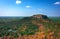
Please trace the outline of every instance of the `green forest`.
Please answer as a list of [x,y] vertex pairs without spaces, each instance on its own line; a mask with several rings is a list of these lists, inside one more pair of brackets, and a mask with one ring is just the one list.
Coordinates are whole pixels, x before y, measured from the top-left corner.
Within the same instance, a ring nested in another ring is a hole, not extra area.
[[[54,32],[54,36],[56,36],[58,38],[60,35],[58,34],[60,31],[60,18],[58,17],[54,18],[56,17],[50,17],[52,18],[44,16],[42,17],[44,18],[35,18],[33,16],[29,17],[0,17],[0,37],[9,36],[14,36],[16,39],[20,34],[21,36],[26,35],[33,35],[37,32],[44,32],[47,36],[49,32],[48,29],[50,29],[50,32]],[[44,29],[40,29],[39,31],[39,25],[41,25],[45,28]]]

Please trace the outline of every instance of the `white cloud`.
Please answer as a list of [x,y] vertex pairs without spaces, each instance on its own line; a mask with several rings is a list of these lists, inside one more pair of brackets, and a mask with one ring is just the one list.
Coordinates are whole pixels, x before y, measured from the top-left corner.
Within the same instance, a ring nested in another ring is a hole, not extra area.
[[58,5],[60,4],[60,2],[56,2],[53,4]]
[[16,4],[21,4],[22,2],[23,1],[16,0]]
[[26,8],[31,8],[31,6],[26,6]]

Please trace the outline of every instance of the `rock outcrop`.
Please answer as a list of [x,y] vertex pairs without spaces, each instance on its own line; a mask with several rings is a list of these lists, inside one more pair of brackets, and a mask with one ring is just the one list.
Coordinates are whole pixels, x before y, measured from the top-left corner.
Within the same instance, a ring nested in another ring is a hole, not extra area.
[[48,17],[46,15],[36,14],[38,15],[34,15],[31,17],[43,19],[47,19]]

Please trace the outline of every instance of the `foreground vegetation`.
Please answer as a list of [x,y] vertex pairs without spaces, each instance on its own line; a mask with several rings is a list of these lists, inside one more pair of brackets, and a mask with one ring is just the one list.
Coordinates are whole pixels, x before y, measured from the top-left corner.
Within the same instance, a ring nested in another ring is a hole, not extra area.
[[48,18],[45,16],[41,18],[27,17],[20,18],[18,17],[0,17],[0,39],[60,39],[60,18]]

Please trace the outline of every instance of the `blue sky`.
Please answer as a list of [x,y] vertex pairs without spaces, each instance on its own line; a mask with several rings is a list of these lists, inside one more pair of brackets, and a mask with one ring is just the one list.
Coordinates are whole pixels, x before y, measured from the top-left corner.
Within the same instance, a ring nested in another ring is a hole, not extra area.
[[53,17],[58,16],[60,16],[60,0],[0,0],[0,16],[30,16],[34,14],[43,14],[49,16],[55,16]]

